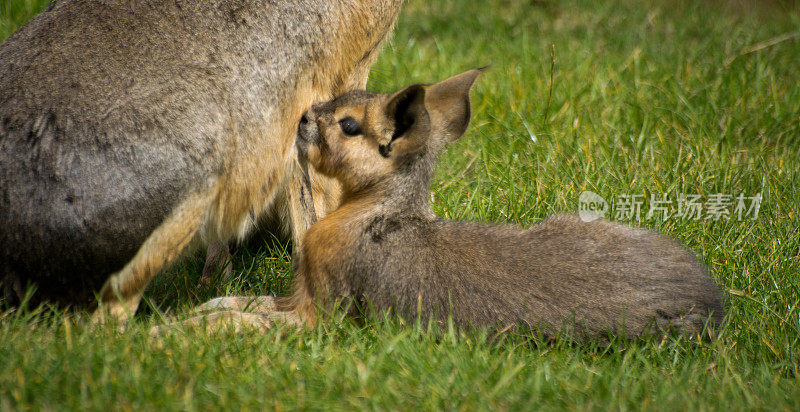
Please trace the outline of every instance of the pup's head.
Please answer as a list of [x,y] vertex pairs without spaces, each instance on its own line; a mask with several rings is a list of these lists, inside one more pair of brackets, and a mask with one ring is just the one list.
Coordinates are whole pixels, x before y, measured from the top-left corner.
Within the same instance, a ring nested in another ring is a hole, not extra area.
[[363,91],[349,92],[331,101],[315,105],[303,115],[299,125],[297,144],[300,155],[305,156],[312,165],[322,173],[339,179],[345,190],[356,191],[379,182],[399,169],[414,170],[415,164],[430,164],[445,143],[458,139],[467,128],[470,118],[469,90],[480,70],[476,68],[432,85],[412,85],[391,94],[374,94]]

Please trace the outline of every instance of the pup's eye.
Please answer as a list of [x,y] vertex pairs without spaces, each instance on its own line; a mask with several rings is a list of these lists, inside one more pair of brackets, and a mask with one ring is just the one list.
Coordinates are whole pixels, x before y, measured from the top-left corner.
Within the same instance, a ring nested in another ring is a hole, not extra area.
[[346,135],[350,136],[354,136],[362,134],[362,131],[359,124],[351,117],[345,117],[339,121],[340,126],[342,130]]

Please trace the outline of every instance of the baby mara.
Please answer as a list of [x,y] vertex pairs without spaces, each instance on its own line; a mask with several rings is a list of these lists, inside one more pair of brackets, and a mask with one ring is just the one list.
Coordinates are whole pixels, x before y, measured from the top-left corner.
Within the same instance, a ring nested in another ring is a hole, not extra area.
[[693,253],[661,234],[604,221],[583,222],[574,215],[556,215],[530,228],[444,220],[433,213],[429,203],[429,185],[438,156],[446,144],[460,138],[470,121],[469,91],[480,70],[472,70],[433,85],[413,85],[386,96],[357,90],[311,108],[300,121],[297,144],[299,151],[319,172],[337,179],[344,189],[341,207],[312,226],[305,235],[297,268],[294,295],[277,305],[293,311],[306,323],[315,324],[318,305],[329,309],[336,300],[352,301],[355,307],[397,311],[401,316],[445,321],[450,316],[456,325],[501,328],[512,326],[539,327],[547,336],[568,330],[580,337],[595,337],[610,333],[632,337],[670,330],[692,335],[719,324],[724,316],[720,291]]
[[[314,106],[301,117],[296,144],[300,155],[323,174],[338,180],[343,190],[340,208],[308,228],[295,261],[295,294],[280,299],[236,297],[217,298],[199,307],[198,312],[213,312],[187,320],[184,325],[269,327],[274,320],[315,324],[319,307],[327,311],[339,300],[354,309],[392,310],[407,318],[445,320],[450,316],[457,325],[495,328],[538,327],[546,336],[568,331],[585,338],[602,337],[608,333],[636,337],[669,330],[692,335],[719,324],[724,316],[720,293],[704,267],[691,252],[661,234],[604,221],[584,222],[572,215],[554,216],[526,230],[514,226],[443,220],[432,212],[429,202],[429,185],[438,155],[447,143],[458,139],[467,128],[470,117],[469,89],[480,71],[472,70],[433,85],[413,85],[387,96],[355,91]],[[154,335],[166,329],[156,328]]]

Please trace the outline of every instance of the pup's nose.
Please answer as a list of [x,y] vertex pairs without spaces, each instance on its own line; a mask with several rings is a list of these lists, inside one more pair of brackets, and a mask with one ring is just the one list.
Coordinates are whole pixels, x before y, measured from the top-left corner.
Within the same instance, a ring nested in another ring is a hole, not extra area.
[[313,141],[316,133],[316,125],[313,117],[314,115],[310,111],[306,111],[302,116],[299,122],[298,127],[298,131],[297,133],[299,140],[306,141]]

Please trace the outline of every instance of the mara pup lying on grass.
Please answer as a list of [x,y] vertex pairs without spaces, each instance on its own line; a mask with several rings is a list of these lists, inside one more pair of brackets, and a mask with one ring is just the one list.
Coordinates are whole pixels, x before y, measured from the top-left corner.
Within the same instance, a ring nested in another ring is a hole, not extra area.
[[[249,303],[264,315],[281,308],[291,319],[314,325],[318,308],[329,308],[338,300],[350,300],[354,307],[396,311],[403,316],[453,320],[456,325],[501,328],[512,326],[539,327],[547,336],[567,330],[579,337],[597,337],[609,332],[632,338],[671,329],[690,335],[721,322],[724,315],[720,291],[692,252],[661,234],[604,221],[583,222],[575,215],[554,216],[526,230],[513,226],[444,220],[433,213],[429,203],[429,186],[438,155],[446,144],[462,136],[470,120],[469,89],[480,71],[472,70],[433,85],[413,85],[387,96],[358,91],[347,93],[332,101],[316,105],[300,119],[297,148],[319,172],[337,179],[344,189],[341,206],[307,230],[296,266],[295,295],[274,301],[264,296],[255,301],[244,298],[221,298],[205,304],[200,309],[240,309]],[[233,323],[268,322],[251,313],[236,316]],[[235,311],[221,311],[213,319],[228,318]]]
[[716,325],[724,318],[720,291],[693,253],[663,235],[606,221],[583,222],[575,215],[554,216],[526,230],[511,226],[444,220],[433,213],[429,203],[429,185],[438,156],[447,143],[460,138],[470,122],[469,90],[479,71],[473,70],[432,85],[413,85],[390,95],[376,95],[357,90],[332,101],[315,106],[302,117],[298,133],[298,149],[319,172],[338,179],[344,189],[342,203],[333,213],[311,226],[304,238],[292,303],[303,321],[314,323],[318,303],[325,307],[337,299],[351,299],[357,304],[377,310],[391,309],[404,316],[443,319],[450,316],[457,325],[500,327],[512,325],[539,326],[548,334],[570,324],[580,336],[595,336],[610,331],[632,337],[646,334],[651,325],[663,331],[671,328],[684,333],[700,332],[708,321]]

